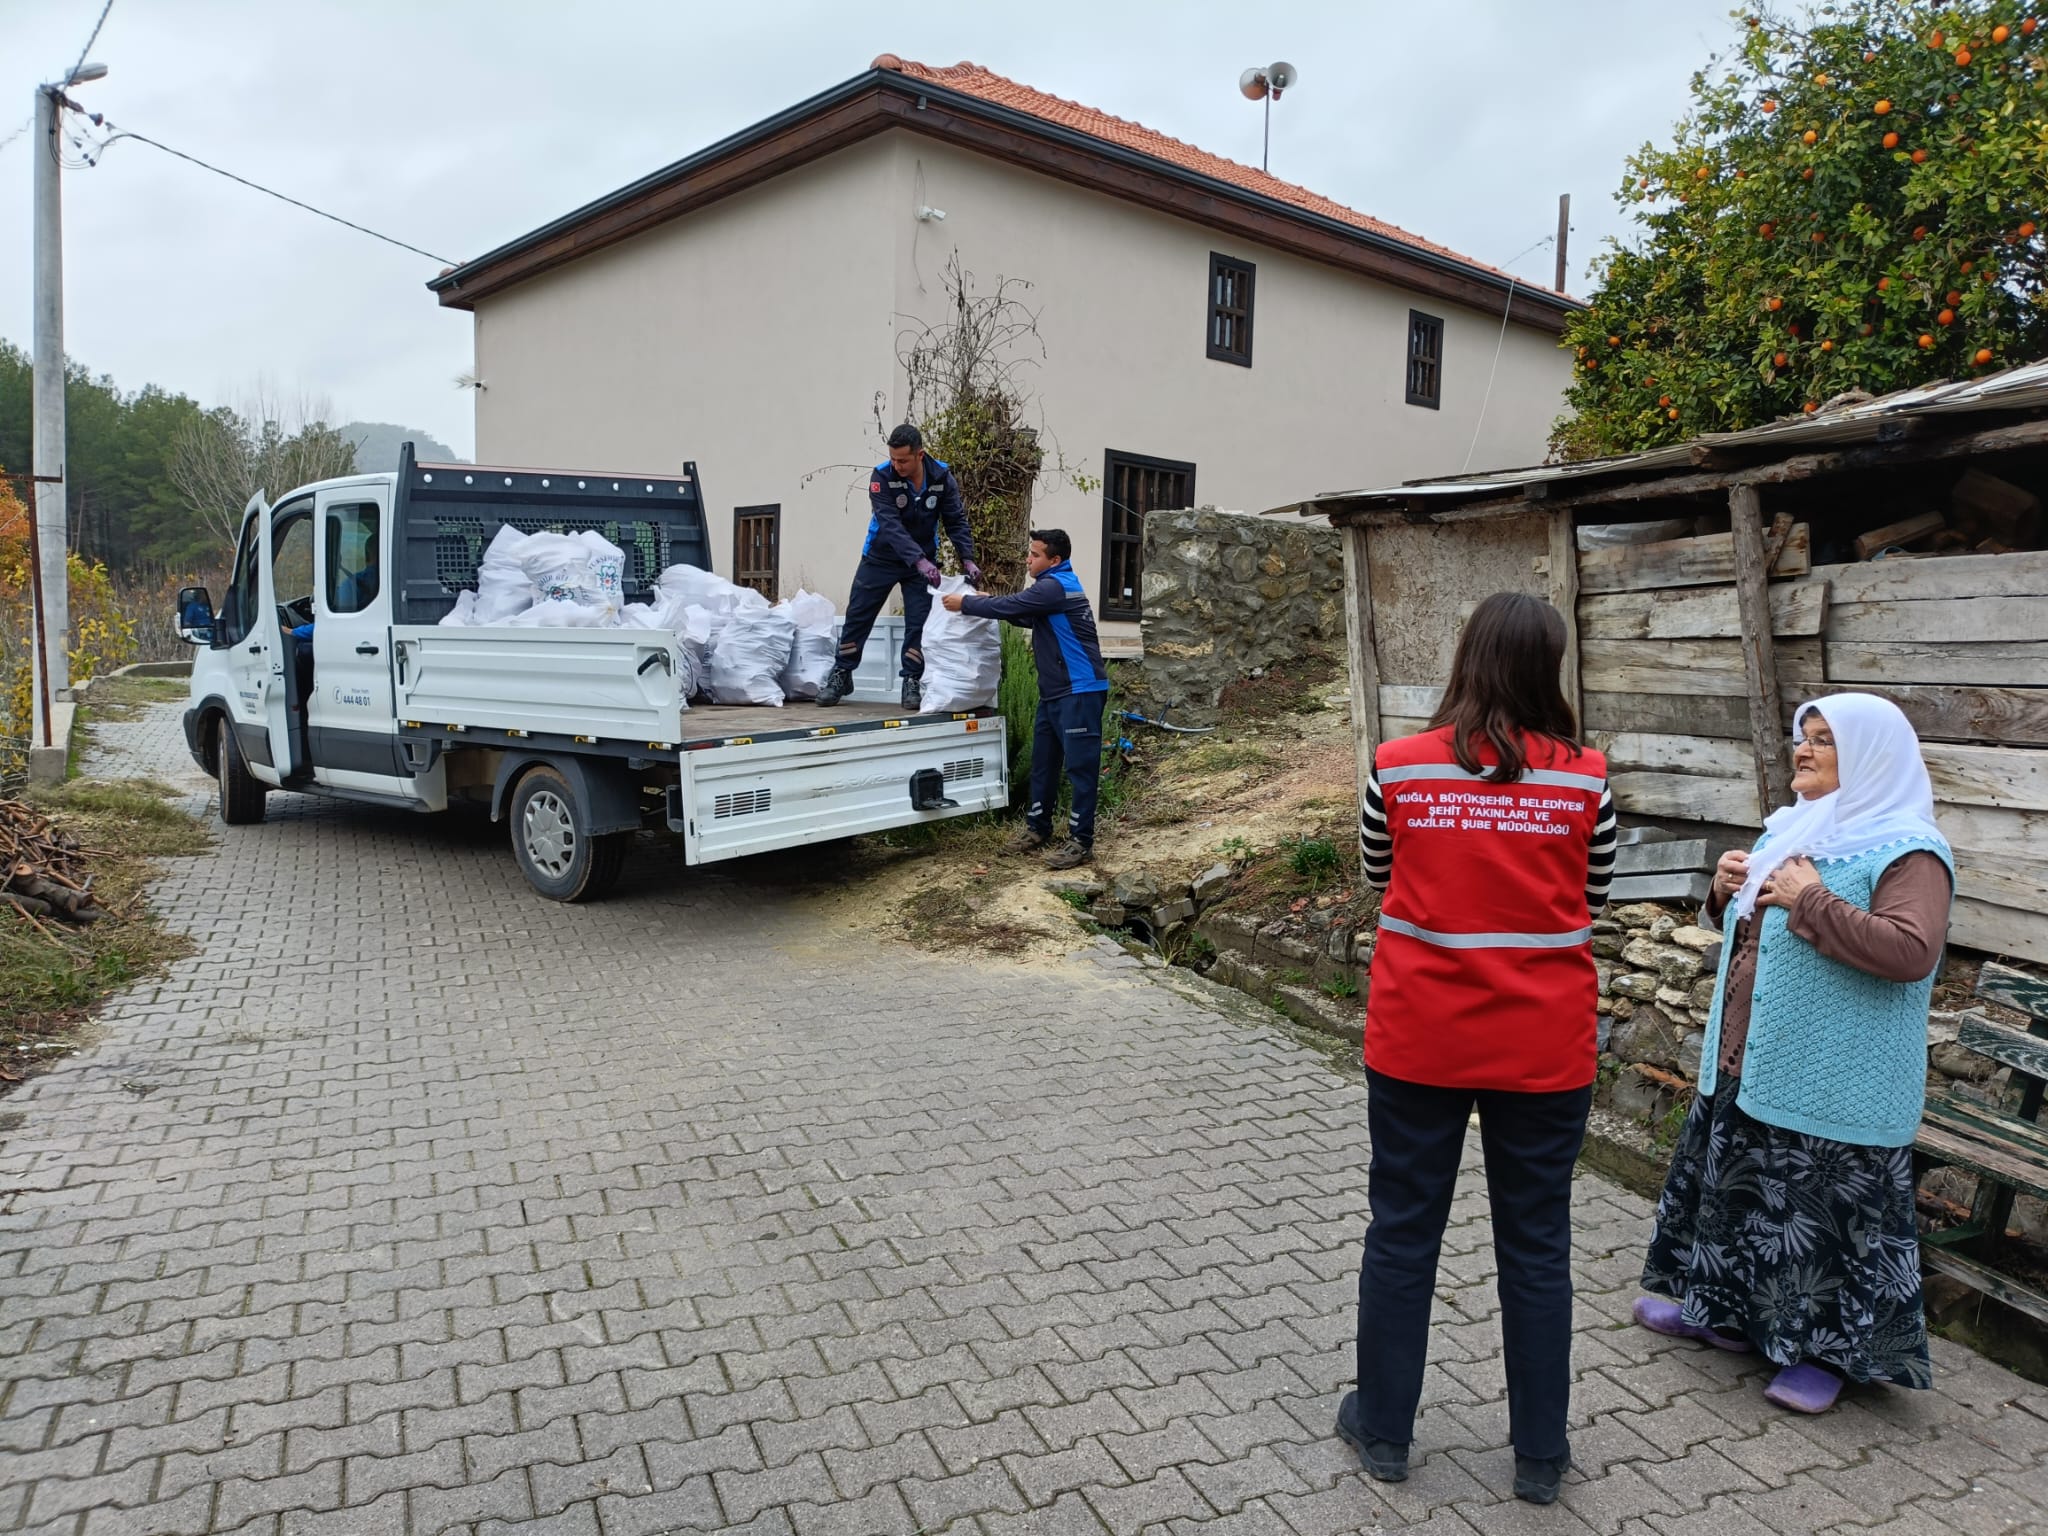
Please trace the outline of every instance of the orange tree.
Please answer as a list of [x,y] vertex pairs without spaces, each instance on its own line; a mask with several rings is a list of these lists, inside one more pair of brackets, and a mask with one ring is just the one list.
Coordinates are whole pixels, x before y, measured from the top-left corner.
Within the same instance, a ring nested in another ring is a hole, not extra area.
[[1857,388],[1877,394],[1930,380],[1964,378],[2048,355],[2048,304],[2043,297],[2044,225],[2048,225],[2048,0],[1984,0],[1952,6],[1915,0],[1836,0],[1795,24],[1764,13],[1742,18],[1738,45],[1693,78],[1693,104],[1669,147],[1646,146],[1632,158],[1617,200],[1633,210],[1641,238],[1606,254],[1590,306],[1569,324],[1564,343],[1575,352],[1569,407],[1553,431],[1552,450],[1567,459],[1622,452],[1816,409],[1833,395]]

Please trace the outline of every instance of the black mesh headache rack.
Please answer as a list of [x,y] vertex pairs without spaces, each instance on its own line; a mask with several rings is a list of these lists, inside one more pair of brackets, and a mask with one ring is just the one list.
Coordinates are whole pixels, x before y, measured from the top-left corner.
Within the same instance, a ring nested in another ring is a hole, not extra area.
[[614,473],[586,473],[417,462],[411,442],[404,444],[398,469],[394,523],[399,535],[395,622],[434,625],[452,609],[461,590],[476,590],[478,563],[500,529],[508,525],[523,533],[595,531],[625,552],[624,584],[628,601],[647,601],[661,570],[677,563],[711,567],[707,522],[695,463],[687,462],[680,477]]

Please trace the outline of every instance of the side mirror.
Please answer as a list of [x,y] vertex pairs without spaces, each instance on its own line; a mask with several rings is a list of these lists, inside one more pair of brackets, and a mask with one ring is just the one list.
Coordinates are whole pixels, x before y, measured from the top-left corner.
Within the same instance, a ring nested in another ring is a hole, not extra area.
[[198,645],[210,645],[213,640],[215,620],[212,601],[207,587],[182,587],[177,594],[175,626],[179,638],[187,644]]

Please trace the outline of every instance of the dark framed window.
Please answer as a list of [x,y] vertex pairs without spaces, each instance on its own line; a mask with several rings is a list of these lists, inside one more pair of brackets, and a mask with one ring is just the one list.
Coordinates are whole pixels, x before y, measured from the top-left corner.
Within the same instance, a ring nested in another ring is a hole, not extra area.
[[1406,404],[1440,409],[1441,397],[1444,320],[1412,309],[1409,314],[1406,372]]
[[1151,510],[1177,511],[1194,506],[1196,465],[1111,450],[1105,453],[1103,500],[1103,571],[1100,612],[1107,619],[1136,620],[1142,617],[1143,546],[1145,518]]
[[1209,259],[1209,308],[1207,357],[1249,367],[1252,361],[1253,307],[1255,268],[1253,263],[1212,252]]
[[327,610],[333,614],[357,613],[369,607],[379,589],[377,539],[381,508],[374,502],[329,505],[325,514],[325,577]]
[[772,603],[779,601],[779,541],[780,505],[775,504],[736,508],[734,522],[734,580],[737,585],[752,588]]

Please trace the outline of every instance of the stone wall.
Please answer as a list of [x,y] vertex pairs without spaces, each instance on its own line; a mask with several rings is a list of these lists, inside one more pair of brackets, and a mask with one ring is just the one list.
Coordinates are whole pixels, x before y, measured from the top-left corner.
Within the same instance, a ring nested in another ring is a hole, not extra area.
[[1169,712],[1176,723],[1203,723],[1213,718],[1224,687],[1237,679],[1314,651],[1341,658],[1345,648],[1342,557],[1337,531],[1292,517],[1267,517],[1205,508],[1146,516],[1142,594],[1144,660],[1134,679],[1133,693],[1147,713]]

